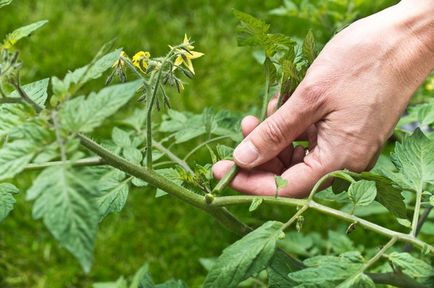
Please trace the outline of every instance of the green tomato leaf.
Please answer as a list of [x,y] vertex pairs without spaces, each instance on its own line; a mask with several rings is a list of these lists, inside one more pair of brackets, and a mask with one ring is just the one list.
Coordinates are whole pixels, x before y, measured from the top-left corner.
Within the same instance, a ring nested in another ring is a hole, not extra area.
[[434,267],[431,265],[421,260],[414,257],[408,253],[402,253],[394,252],[389,254],[388,258],[392,263],[400,268],[406,274],[412,277],[417,278],[424,278],[434,276]]
[[[44,108],[48,95],[47,91],[49,82],[49,78],[47,78],[29,84],[23,85],[22,88],[24,90],[31,100],[33,100],[35,103]],[[13,91],[10,95],[10,97],[16,98],[20,97],[17,91]]]
[[27,200],[35,200],[33,207],[33,216],[36,220],[42,218],[45,225],[51,233],[60,243],[64,247],[76,257],[86,273],[90,271],[93,255],[93,251],[99,217],[98,208],[94,195],[96,188],[93,182],[95,177],[87,173],[81,173],[64,166],[59,167],[51,167],[44,170],[36,179],[31,187],[27,192]]
[[16,202],[14,197],[12,196],[15,194],[19,193],[19,190],[14,185],[7,183],[0,183],[0,222],[4,220],[9,213],[13,210],[13,207]]
[[7,144],[5,148],[0,149],[0,181],[11,178],[23,171],[33,158],[41,148],[37,144],[32,141],[26,140],[18,140]]
[[267,270],[268,274],[268,280],[269,288],[279,288],[294,287],[297,283],[289,278],[288,275],[289,273],[294,272],[302,268],[302,264],[297,262],[281,250],[277,250],[274,255]]
[[249,208],[249,212],[253,212],[254,211],[262,204],[263,200],[263,198],[254,198],[252,201],[252,202]]
[[372,203],[375,199],[377,194],[377,189],[374,181],[361,180],[351,184],[348,191],[348,195],[353,204],[354,207],[359,206],[367,206]]
[[308,62],[309,66],[313,62],[316,57],[315,39],[312,30],[309,30],[309,31],[305,38],[303,42],[302,49],[302,53]]
[[101,125],[105,119],[112,115],[129,101],[134,96],[136,91],[140,86],[142,82],[140,79],[136,81],[112,86],[103,89],[97,93],[92,93],[86,98],[83,96],[78,97],[66,102],[59,112],[59,118],[63,128],[67,129],[72,132],[90,132],[95,128]]
[[208,288],[214,287],[216,288],[225,287],[229,288],[234,287],[251,276],[263,270],[268,264],[275,253],[276,243],[282,232],[281,228],[283,224],[275,221],[269,221],[257,229],[251,232],[224,250],[222,255],[218,259],[216,263],[208,274],[203,287]]
[[120,147],[124,148],[127,147],[131,147],[132,145],[132,144],[129,133],[117,127],[114,127],[112,131],[112,139],[114,143]]
[[411,136],[405,138],[402,143],[397,143],[394,152],[391,157],[394,165],[397,167],[398,173],[389,172],[385,175],[393,180],[398,179],[396,182],[402,186],[402,188],[414,191],[422,192],[427,183],[434,184],[434,152],[433,154],[434,141],[427,138],[421,130],[417,129]]
[[289,278],[299,284],[310,287],[310,285],[316,287],[335,288],[340,283],[357,273],[363,265],[361,262],[355,261],[351,258],[342,255],[340,256],[316,256],[305,260],[304,263],[307,267],[307,268],[294,272],[289,273]]
[[124,158],[130,162],[134,163],[139,165],[143,159],[143,157],[142,153],[139,149],[132,147],[127,147],[123,149],[122,154]]
[[[3,48],[8,49],[12,48],[17,42],[23,38],[30,36],[32,32],[33,32],[37,30],[43,26],[49,21],[46,20],[42,20],[19,28],[8,34],[4,40],[3,44]],[[10,2],[6,4],[6,5],[10,3]]]
[[127,200],[129,192],[129,182],[131,178],[126,178],[126,174],[117,170],[109,172],[100,179],[98,186],[100,196],[96,200],[100,216],[100,221],[104,218],[109,214],[115,212],[120,212],[123,208]]
[[355,277],[348,281],[346,281],[337,287],[342,288],[375,288],[376,286],[372,279],[368,276],[367,275],[362,273],[363,274],[359,274]]
[[105,55],[102,54],[106,52],[107,48],[105,44],[97,54],[90,64],[84,66],[66,74],[65,78],[62,80],[56,77],[52,77],[52,83],[54,96],[51,99],[51,104],[55,106],[64,99],[66,95],[78,90],[84,84],[91,80],[99,78],[104,72],[112,67],[113,63],[119,59],[122,49],[118,49]]

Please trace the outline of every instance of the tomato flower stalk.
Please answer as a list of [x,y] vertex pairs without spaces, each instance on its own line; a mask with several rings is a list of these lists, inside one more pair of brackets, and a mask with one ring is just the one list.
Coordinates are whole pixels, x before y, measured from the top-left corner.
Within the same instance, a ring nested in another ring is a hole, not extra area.
[[176,87],[179,94],[185,89],[182,81],[175,73],[180,70],[187,78],[192,78],[195,73],[192,60],[202,57],[205,54],[193,50],[194,46],[185,33],[183,42],[175,46],[169,46],[170,50],[163,58],[151,58],[151,53],[147,51],[139,51],[130,59],[126,53],[122,52],[118,61],[113,64],[114,71],[107,81],[108,84],[112,79],[116,72],[123,83],[126,79],[125,70],[125,66],[128,66],[137,76],[143,80],[142,96],[139,99],[139,101],[147,100],[146,117],[146,140],[147,144],[146,155],[146,164],[148,169],[152,169],[153,164],[152,155],[152,113],[155,103],[157,110],[160,110],[160,101],[158,97],[158,92],[161,92],[163,105],[170,109],[170,104],[169,99],[165,90],[165,86],[169,86]]

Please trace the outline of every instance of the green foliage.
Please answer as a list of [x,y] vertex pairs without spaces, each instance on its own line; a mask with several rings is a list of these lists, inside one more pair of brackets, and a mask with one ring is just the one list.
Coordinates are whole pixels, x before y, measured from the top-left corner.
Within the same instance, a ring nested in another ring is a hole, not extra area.
[[402,143],[398,143],[395,147],[395,150],[391,157],[393,163],[398,171],[398,173],[395,173],[381,170],[386,176],[392,179],[402,187],[402,188],[421,193],[426,185],[434,183],[434,156],[432,148],[434,144],[434,142],[425,136],[421,130],[417,129],[412,135],[405,138]]
[[[184,87],[178,73],[191,78],[192,71],[170,62],[177,59],[188,66],[188,58],[192,53],[192,42],[187,39],[181,44],[172,46],[165,57],[153,57],[146,60],[147,68],[139,71],[125,54],[120,58],[120,49],[112,51],[112,43],[105,45],[87,65],[67,73],[63,80],[51,76],[52,90],[48,92],[49,80],[45,79],[22,86],[19,77],[21,62],[17,55],[15,71],[0,79],[6,88],[6,101],[0,103],[0,180],[10,180],[19,187],[31,185],[26,197],[33,202],[33,218],[41,219],[56,240],[79,260],[85,272],[90,272],[98,223],[113,212],[121,212],[133,191],[151,188],[145,180],[155,185],[157,197],[170,193],[213,216],[222,223],[241,234],[247,230],[228,210],[220,208],[218,200],[229,204],[248,203],[250,212],[260,207],[282,200],[279,204],[299,207],[298,214],[285,224],[275,221],[267,222],[227,248],[212,266],[205,282],[204,287],[248,287],[256,284],[273,287],[337,287],[346,278],[345,287],[373,287],[373,280],[365,272],[384,270],[380,265],[371,270],[361,252],[371,257],[378,249],[376,240],[351,241],[346,234],[334,231],[336,221],[312,223],[310,216],[300,214],[308,208],[348,221],[347,233],[360,233],[358,227],[368,228],[386,236],[394,236],[415,246],[424,248],[429,255],[433,250],[427,238],[397,233],[380,203],[402,222],[414,226],[418,217],[411,222],[407,220],[407,208],[402,195],[403,190],[417,191],[423,198],[414,211],[432,202],[432,141],[420,131],[404,138],[403,143],[397,145],[392,157],[394,166],[384,166],[372,172],[355,173],[342,170],[329,175],[345,181],[334,187],[338,195],[325,191],[306,202],[296,199],[278,199],[263,197],[238,197],[227,191],[212,196],[213,184],[211,166],[199,157],[187,162],[190,156],[208,148],[213,161],[232,158],[233,145],[242,139],[238,128],[241,116],[233,113],[209,109],[196,113],[167,110],[160,122],[154,120],[152,111],[167,107],[168,94],[165,89],[173,85],[180,91]],[[275,86],[281,93],[279,106],[297,87],[316,55],[317,50],[313,32],[308,32],[303,42],[280,34],[271,34],[269,24],[237,10],[235,14],[240,21],[240,44],[259,47],[264,50],[265,80],[265,95],[262,101],[267,104],[271,89]],[[433,274],[428,263],[408,254],[396,256],[396,252],[384,256],[404,273],[422,283]],[[95,284],[95,287],[187,287],[183,282],[172,280],[156,286],[144,265],[131,280],[121,276],[116,282]],[[85,87],[88,82],[101,76],[113,66],[112,76],[123,65],[126,73],[120,82],[136,76],[139,80],[97,89],[98,80]],[[13,194],[19,189],[0,183],[0,221],[9,213],[15,201]],[[289,217],[287,208],[283,213],[263,207],[260,218],[247,218],[254,226],[263,218]],[[424,105],[417,114],[424,124],[430,125],[430,106]],[[309,229],[328,233],[328,240],[323,239],[319,233],[300,233],[305,218]],[[132,101],[137,90],[146,101],[146,111]],[[26,36],[35,26],[16,30],[12,39]],[[288,184],[278,176],[276,180],[276,194]],[[180,245],[179,238],[173,237],[168,247],[175,251]],[[297,232],[287,232],[292,222],[296,222]],[[335,201],[330,207],[322,204],[322,200]],[[163,230],[178,225],[173,219]],[[40,174],[24,172],[33,169],[43,170]],[[357,206],[359,211],[352,216],[349,210]],[[169,204],[162,213],[173,213]],[[423,235],[429,235],[430,228],[421,230]],[[405,200],[411,208],[413,200],[409,197]],[[210,237],[206,239],[210,246],[215,239]],[[378,207],[382,216],[374,217]],[[229,70],[222,70],[224,75],[232,75]],[[95,141],[91,140],[82,133],[89,133]],[[190,236],[196,232],[192,229],[185,233]],[[369,243],[371,247],[364,247],[360,242]],[[115,229],[124,228],[122,222]],[[184,158],[177,154],[187,152]],[[95,164],[100,167],[82,167]],[[304,259],[302,263],[293,257]],[[166,198],[157,201],[172,201]],[[205,237],[201,234],[197,241]]]
[[149,264],[144,264],[136,273],[133,278],[129,286],[126,279],[122,276],[115,282],[97,283],[93,284],[92,288],[186,288],[188,287],[183,281],[179,280],[170,280],[164,283],[160,284],[155,284],[149,272]]
[[274,221],[268,221],[259,228],[244,237],[225,249],[209,273],[204,283],[204,287],[235,287],[244,280],[264,269],[268,264],[274,254],[277,240],[282,235],[282,223]]
[[337,256],[317,256],[307,259],[303,262],[307,268],[294,272],[289,273],[289,278],[297,283],[302,285],[296,287],[304,287],[303,285],[315,285],[318,287],[334,287],[359,271],[363,264],[363,258],[359,257],[352,257],[359,252],[347,252]]
[[58,241],[77,258],[85,271],[89,272],[93,256],[93,250],[99,216],[97,203],[93,194],[96,189],[92,174],[88,173],[79,172],[64,165],[60,167],[54,167],[45,169],[36,179],[27,193],[27,200],[35,200],[33,207],[33,216],[36,220],[42,218],[45,224],[49,230]]
[[14,185],[7,183],[0,183],[0,223],[13,209],[13,207],[16,202],[14,196],[12,195],[19,193],[19,190]]
[[113,114],[128,102],[135,94],[142,82],[138,80],[133,82],[111,86],[103,89],[99,92],[90,94],[88,97],[80,96],[68,101],[59,112],[60,121],[63,127],[68,130],[74,132],[90,132],[95,128],[101,125],[105,119]]
[[[2,45],[0,48],[10,49],[11,48],[20,40],[31,35],[33,32],[39,29],[43,26],[49,22],[46,20],[42,20],[17,29],[12,32],[6,36]],[[0,4],[0,7],[8,4],[11,2],[4,4]]]
[[377,194],[377,189],[375,183],[376,182],[370,181],[363,180],[352,183],[348,191],[348,195],[353,205],[353,210],[358,206],[367,206],[371,204],[375,199]]
[[414,257],[408,253],[402,253],[394,252],[387,256],[392,264],[397,266],[403,272],[411,277],[420,278],[426,278],[430,277],[434,275],[434,270],[433,266],[421,260]]

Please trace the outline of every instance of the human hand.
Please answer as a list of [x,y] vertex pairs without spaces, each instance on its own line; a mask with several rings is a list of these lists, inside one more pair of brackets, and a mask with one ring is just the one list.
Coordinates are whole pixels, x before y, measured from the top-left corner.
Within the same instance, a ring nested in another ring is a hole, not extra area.
[[[305,78],[287,102],[277,112],[273,111],[276,100],[270,102],[268,119],[261,123],[255,117],[249,116],[242,121],[242,130],[245,138],[234,152],[234,161],[241,169],[230,185],[235,189],[242,192],[260,195],[275,195],[275,175],[279,175],[288,180],[289,185],[280,191],[280,196],[303,197],[324,174],[339,169],[347,169],[359,172],[370,168],[374,165],[380,150],[392,131],[413,93],[434,67],[434,6],[430,0],[414,1],[408,0],[354,23],[336,35],[325,47],[309,69]],[[234,163],[230,161],[219,161],[213,168],[214,176],[219,179],[223,177]],[[294,148],[292,142],[297,139],[309,140],[309,154],[300,146]]]

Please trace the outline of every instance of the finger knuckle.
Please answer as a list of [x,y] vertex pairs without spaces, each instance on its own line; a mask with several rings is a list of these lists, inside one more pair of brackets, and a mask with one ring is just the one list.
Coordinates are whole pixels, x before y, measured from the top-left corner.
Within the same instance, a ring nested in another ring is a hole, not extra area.
[[265,136],[271,144],[275,144],[276,145],[281,143],[285,141],[286,139],[285,131],[279,121],[278,121],[271,118],[269,120],[264,122],[264,132]]

